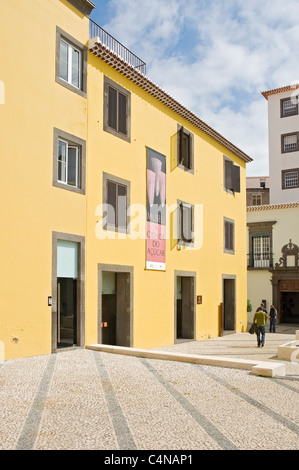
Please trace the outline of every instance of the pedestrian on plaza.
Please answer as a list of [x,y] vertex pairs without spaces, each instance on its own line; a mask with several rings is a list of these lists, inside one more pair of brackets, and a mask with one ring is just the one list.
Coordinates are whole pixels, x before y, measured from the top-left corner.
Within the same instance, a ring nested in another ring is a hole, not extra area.
[[272,306],[271,304],[270,309],[269,315],[270,323],[270,330],[269,328],[270,333],[271,333],[273,329],[273,333],[277,332],[276,331],[276,325],[277,311],[273,304]]
[[261,303],[260,308],[259,306],[256,311],[257,313],[260,309],[263,310],[267,315],[267,311],[266,308],[265,308],[263,303]]
[[266,326],[267,312],[265,312],[262,306],[261,306],[255,314],[253,319],[253,323],[256,323],[257,327],[257,346],[260,347],[264,347],[265,341],[265,332]]

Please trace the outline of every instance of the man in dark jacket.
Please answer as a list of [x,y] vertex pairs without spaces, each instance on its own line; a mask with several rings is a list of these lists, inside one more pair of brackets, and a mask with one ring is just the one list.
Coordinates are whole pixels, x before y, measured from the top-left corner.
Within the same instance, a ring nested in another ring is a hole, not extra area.
[[277,311],[274,306],[275,305],[271,305],[270,308],[269,316],[270,320],[270,332],[272,332],[272,329],[274,334],[276,331],[276,325]]
[[253,319],[253,323],[256,323],[258,328],[257,335],[257,343],[258,347],[263,347],[265,343],[265,330],[266,326],[267,312],[263,311],[262,307],[261,306],[255,314]]

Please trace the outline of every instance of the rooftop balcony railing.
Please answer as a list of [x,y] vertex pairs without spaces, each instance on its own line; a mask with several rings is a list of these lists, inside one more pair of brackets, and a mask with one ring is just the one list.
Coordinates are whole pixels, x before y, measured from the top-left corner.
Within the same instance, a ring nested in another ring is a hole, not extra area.
[[133,67],[139,70],[142,74],[146,75],[146,63],[144,62],[128,49],[124,46],[112,36],[101,27],[94,22],[94,21],[90,19],[89,28],[89,38],[99,38],[101,44],[108,48],[110,50]]

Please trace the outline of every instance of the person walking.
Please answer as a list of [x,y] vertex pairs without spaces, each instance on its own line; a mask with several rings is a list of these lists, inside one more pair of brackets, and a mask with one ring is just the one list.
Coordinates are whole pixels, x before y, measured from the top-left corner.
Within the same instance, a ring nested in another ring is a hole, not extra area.
[[263,307],[259,307],[253,318],[253,323],[256,323],[257,327],[257,346],[260,347],[264,347],[265,341],[265,333],[266,325],[267,313],[268,312],[264,311]]
[[270,309],[269,315],[270,323],[270,327],[269,331],[275,333],[276,331],[276,325],[277,311],[273,304],[272,306],[271,304]]

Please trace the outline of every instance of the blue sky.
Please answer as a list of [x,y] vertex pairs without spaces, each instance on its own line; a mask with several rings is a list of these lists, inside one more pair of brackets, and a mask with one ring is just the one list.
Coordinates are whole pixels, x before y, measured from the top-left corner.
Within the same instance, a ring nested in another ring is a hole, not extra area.
[[147,76],[185,106],[193,111],[204,121],[219,132],[253,158],[254,162],[247,165],[247,176],[268,176],[268,117],[267,102],[260,92],[299,82],[299,0],[293,0],[92,0],[97,6],[90,17],[143,60],[147,65]]

